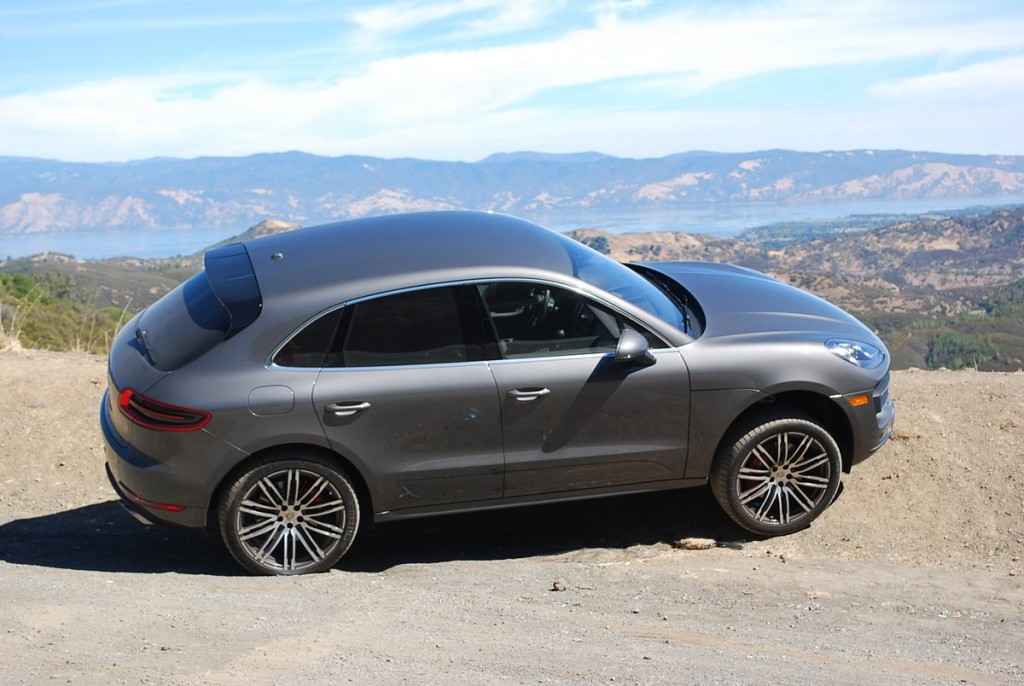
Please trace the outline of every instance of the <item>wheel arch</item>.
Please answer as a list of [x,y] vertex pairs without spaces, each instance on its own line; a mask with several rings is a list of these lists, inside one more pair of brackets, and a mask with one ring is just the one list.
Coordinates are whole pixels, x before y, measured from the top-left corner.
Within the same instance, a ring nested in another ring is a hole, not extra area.
[[817,392],[804,390],[791,390],[768,395],[756,401],[735,417],[721,437],[714,451],[715,460],[725,446],[729,445],[738,427],[747,425],[753,417],[769,410],[777,411],[787,407],[806,415],[822,426],[833,438],[840,450],[843,472],[848,474],[852,468],[853,445],[853,433],[849,420],[838,404],[828,396]]
[[360,521],[364,526],[373,522],[373,495],[364,476],[352,461],[337,452],[316,444],[294,442],[267,447],[249,455],[227,472],[218,484],[211,497],[207,517],[207,529],[215,530],[218,525],[216,514],[221,502],[232,483],[256,461],[279,455],[283,456],[289,453],[300,452],[328,459],[349,477],[359,500]]

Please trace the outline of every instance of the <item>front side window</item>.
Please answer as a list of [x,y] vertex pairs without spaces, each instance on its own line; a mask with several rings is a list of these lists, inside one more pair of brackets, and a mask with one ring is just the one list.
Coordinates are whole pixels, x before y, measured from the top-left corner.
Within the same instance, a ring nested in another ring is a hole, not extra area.
[[615,352],[623,328],[633,328],[647,336],[653,346],[660,347],[664,345],[652,334],[632,322],[627,323],[621,315],[580,293],[546,284],[527,282],[493,282],[479,286],[479,291],[493,323],[502,357],[509,359],[535,357]]

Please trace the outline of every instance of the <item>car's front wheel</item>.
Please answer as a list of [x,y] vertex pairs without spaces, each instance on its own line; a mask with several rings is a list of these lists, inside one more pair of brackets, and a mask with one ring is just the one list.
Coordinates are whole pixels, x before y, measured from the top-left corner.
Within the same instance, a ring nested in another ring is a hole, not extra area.
[[711,483],[715,497],[728,515],[740,526],[756,534],[767,536],[783,535],[805,528],[831,504],[839,488],[841,476],[841,455],[836,442],[826,430],[811,418],[799,412],[782,410],[760,415],[737,427],[723,445],[713,467]]
[[331,460],[315,455],[300,455],[266,457],[256,462],[234,479],[219,506],[219,524],[221,535],[228,550],[241,565],[254,574],[272,575],[309,573],[326,571],[338,562],[352,544],[359,526],[359,506],[356,494],[347,476]]

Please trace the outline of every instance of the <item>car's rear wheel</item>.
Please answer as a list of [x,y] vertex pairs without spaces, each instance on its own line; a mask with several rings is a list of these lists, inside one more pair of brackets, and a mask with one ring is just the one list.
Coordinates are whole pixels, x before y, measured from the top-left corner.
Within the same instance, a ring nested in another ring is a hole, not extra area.
[[796,411],[781,410],[759,415],[738,426],[722,446],[711,475],[711,485],[717,501],[735,522],[749,531],[764,536],[784,535],[805,528],[831,504],[839,488],[841,476],[841,455],[835,440],[823,427],[809,417]]
[[228,550],[243,567],[256,574],[271,575],[312,573],[326,571],[336,564],[349,549],[357,533],[359,522],[359,508],[357,496],[347,476],[329,460],[320,456],[299,454],[269,457],[256,462],[234,480],[228,488],[219,506],[219,524],[221,535]]

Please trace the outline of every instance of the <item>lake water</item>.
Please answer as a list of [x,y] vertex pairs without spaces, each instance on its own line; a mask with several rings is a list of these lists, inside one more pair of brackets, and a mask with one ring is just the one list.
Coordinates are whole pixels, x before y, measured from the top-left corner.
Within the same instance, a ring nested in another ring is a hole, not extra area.
[[[899,201],[878,201],[854,203],[705,205],[667,210],[652,210],[632,212],[570,211],[543,211],[519,215],[556,230],[565,231],[581,228],[595,228],[615,233],[654,231],[678,231],[726,237],[733,236],[748,228],[786,222],[822,221],[857,215],[878,214],[917,214],[956,209],[1024,204],[1024,196],[1002,196],[998,197]],[[51,251],[69,254],[82,259],[99,259],[118,256],[163,257],[192,254],[220,241],[244,232],[248,227],[222,230],[190,229],[119,232],[84,230],[68,233],[45,233],[0,237],[0,258],[26,256]]]

